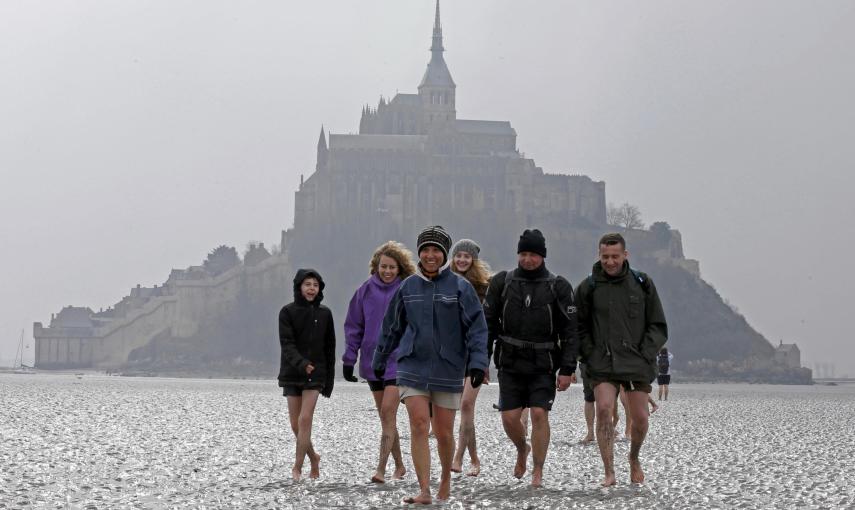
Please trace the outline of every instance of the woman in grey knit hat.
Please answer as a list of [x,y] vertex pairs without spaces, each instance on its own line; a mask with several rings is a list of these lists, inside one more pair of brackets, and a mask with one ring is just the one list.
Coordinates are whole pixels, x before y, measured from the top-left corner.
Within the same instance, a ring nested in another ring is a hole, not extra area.
[[[471,466],[466,475],[471,476],[477,476],[480,472],[480,461],[477,452],[474,424],[474,414],[475,402],[481,386],[474,389],[468,379],[465,383],[461,404],[461,419],[459,429],[457,447],[452,462],[452,471],[461,473],[464,453],[468,450]],[[461,239],[451,248],[451,269],[465,278],[474,287],[479,298],[483,304],[489,284],[490,274],[489,265],[480,259],[480,247],[476,242],[470,239]],[[489,376],[484,380],[487,384]]]

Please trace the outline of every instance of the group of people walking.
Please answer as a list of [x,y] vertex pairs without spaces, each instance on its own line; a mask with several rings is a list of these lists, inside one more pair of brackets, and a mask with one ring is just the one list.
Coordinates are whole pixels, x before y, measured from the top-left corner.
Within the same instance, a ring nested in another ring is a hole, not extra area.
[[[645,480],[638,455],[648,429],[648,397],[660,364],[656,362],[667,339],[666,320],[656,289],[649,276],[629,266],[625,239],[619,234],[607,234],[599,240],[599,257],[590,275],[574,289],[567,280],[546,268],[546,239],[538,229],[526,229],[518,239],[518,267],[490,275],[490,268],[481,258],[479,245],[466,238],[454,243],[442,226],[430,226],[417,235],[417,263],[403,244],[391,240],[376,249],[369,263],[370,278],[352,295],[345,323],[346,345],[342,359],[344,379],[356,383],[355,369],[368,383],[381,421],[380,457],[370,481],[384,484],[389,455],[394,460],[393,480],[405,475],[396,418],[399,404],[404,403],[409,418],[411,457],[421,491],[403,502],[431,504],[429,434],[435,435],[441,468],[437,499],[450,497],[452,471],[460,472],[466,451],[470,459],[469,475],[477,476],[480,470],[474,422],[474,406],[481,384],[492,381],[489,369],[491,357],[496,366],[502,426],[517,452],[513,475],[521,479],[528,470],[527,459],[533,457],[531,485],[541,487],[550,434],[549,414],[558,391],[565,391],[576,381],[577,362],[581,362],[587,415],[589,402],[604,470],[603,486],[616,484],[613,456],[615,429],[612,419],[619,395],[625,394],[627,417],[631,416],[630,479],[637,484]],[[319,476],[319,457],[311,442],[312,417],[319,395],[330,396],[333,388],[335,337],[331,313],[322,303],[324,282],[317,270],[299,269],[294,280],[294,301],[280,310],[279,326],[282,351],[279,383],[288,399],[289,416],[297,447],[292,477],[300,479],[306,457],[310,463],[310,478]],[[457,410],[461,416],[456,450],[453,429]],[[531,438],[527,442],[526,417],[531,421]]]

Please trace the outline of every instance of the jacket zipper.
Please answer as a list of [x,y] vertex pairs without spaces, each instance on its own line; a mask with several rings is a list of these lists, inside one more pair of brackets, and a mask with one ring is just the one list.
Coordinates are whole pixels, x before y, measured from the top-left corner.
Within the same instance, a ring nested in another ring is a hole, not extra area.
[[549,304],[551,305],[547,305],[547,307],[549,318],[549,324],[550,328],[549,335],[551,336],[553,333],[553,319],[551,307],[553,305]]

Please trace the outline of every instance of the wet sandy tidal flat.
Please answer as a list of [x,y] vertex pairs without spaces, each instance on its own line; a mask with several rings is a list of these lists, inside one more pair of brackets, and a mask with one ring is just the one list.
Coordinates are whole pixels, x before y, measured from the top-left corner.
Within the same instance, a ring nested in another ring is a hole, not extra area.
[[[402,497],[418,490],[409,456],[409,430],[403,405],[398,416],[407,474],[405,480],[380,486],[367,483],[375,463],[380,426],[367,385],[338,382],[332,399],[319,401],[313,432],[315,446],[322,457],[319,481],[290,481],[294,444],[288,423],[286,401],[273,381],[130,378],[98,376],[0,374],[0,508],[397,508]],[[552,441],[546,464],[544,489],[535,490],[510,476],[515,454],[501,427],[499,414],[491,408],[499,396],[496,384],[485,387],[479,396],[476,425],[483,471],[477,479],[455,474],[451,500],[441,508],[853,508],[855,499],[855,386],[672,385],[672,396],[651,418],[651,429],[641,454],[648,481],[642,486],[630,485],[626,458],[628,443],[616,444],[617,488],[600,489],[601,463],[596,446],[577,445],[584,432],[581,385],[559,395],[551,415]],[[439,469],[433,444],[435,478]]]

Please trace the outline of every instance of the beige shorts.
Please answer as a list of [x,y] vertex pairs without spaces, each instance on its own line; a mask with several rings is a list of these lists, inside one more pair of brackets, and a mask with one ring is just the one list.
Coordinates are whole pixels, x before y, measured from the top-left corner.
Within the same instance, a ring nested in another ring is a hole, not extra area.
[[399,386],[399,390],[400,400],[403,402],[406,398],[414,396],[423,396],[428,398],[430,402],[437,406],[452,410],[460,410],[462,393],[456,393],[416,389],[408,386]]

